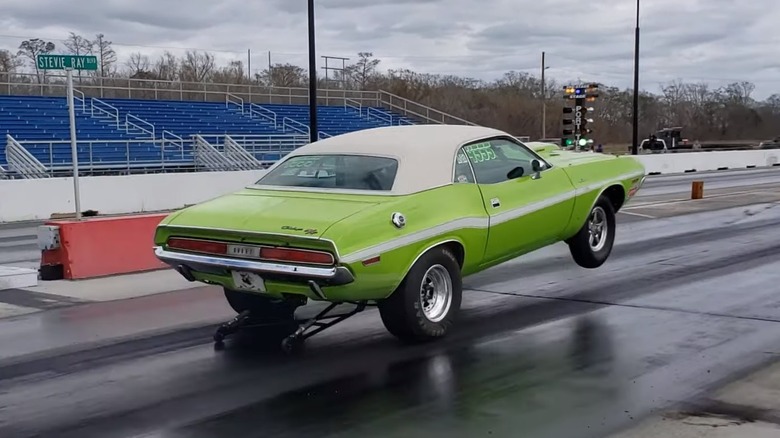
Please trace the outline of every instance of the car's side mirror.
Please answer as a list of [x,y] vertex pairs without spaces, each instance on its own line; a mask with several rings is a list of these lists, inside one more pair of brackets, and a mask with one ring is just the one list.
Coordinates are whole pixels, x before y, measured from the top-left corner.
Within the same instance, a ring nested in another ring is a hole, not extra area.
[[541,176],[540,172],[545,169],[544,168],[544,167],[539,160],[533,159],[531,162],[532,169],[534,173],[532,174],[531,178],[535,180],[535,179],[539,179]]

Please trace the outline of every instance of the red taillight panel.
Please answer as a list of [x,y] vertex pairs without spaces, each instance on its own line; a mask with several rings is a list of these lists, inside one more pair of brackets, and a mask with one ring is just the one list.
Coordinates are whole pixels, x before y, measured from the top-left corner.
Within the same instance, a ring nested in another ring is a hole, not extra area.
[[[323,251],[308,250],[248,245],[249,247],[260,248],[259,254],[253,257],[248,256],[256,259],[280,262],[312,264],[325,265],[332,265],[336,263],[333,254]],[[220,255],[228,255],[228,250],[231,244],[223,242],[219,242],[203,240],[171,237],[167,243],[169,248],[178,250]]]
[[265,247],[261,249],[260,256],[263,259],[284,262],[303,263],[329,265],[334,264],[335,260],[332,254],[326,252],[301,250],[282,248],[269,248]]
[[167,241],[170,248],[182,250],[214,254],[227,254],[227,244],[225,243],[199,240],[176,238],[171,238]]

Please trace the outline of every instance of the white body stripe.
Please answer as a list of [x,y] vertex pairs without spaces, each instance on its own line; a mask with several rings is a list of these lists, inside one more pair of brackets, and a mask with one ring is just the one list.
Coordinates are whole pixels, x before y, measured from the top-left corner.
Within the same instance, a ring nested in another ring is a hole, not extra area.
[[[414,232],[346,255],[341,258],[342,263],[353,263],[377,256],[393,250],[456,230],[466,228],[488,228],[491,224],[489,217],[467,217],[458,219],[439,225]],[[633,177],[643,177],[645,172],[639,173],[635,172],[589,184],[584,187],[574,190],[537,202],[500,213],[492,217],[492,225],[496,225],[513,220],[525,215],[531,214],[561,202],[564,202],[576,196],[580,196]]]

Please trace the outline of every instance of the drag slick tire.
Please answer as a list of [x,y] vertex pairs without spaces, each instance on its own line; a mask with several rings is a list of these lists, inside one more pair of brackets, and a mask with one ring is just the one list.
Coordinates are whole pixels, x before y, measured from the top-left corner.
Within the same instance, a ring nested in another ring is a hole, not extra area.
[[[295,318],[295,310],[304,303],[287,300],[270,298],[256,293],[239,291],[224,288],[224,293],[227,301],[231,308],[239,314],[245,311],[250,311],[252,323],[262,324],[262,327],[255,327],[251,329],[254,334],[253,338],[263,343],[278,343],[298,329],[299,325]],[[215,341],[221,341],[215,337]]]
[[459,264],[451,251],[444,247],[437,247],[430,250],[418,259],[399,286],[388,298],[379,302],[378,307],[383,324],[390,333],[404,342],[415,343],[429,341],[444,337],[450,330],[460,309],[462,298],[462,282]]
[[601,195],[591,210],[584,224],[577,234],[567,240],[571,254],[575,262],[583,268],[594,269],[600,267],[608,258],[612,250],[616,231],[615,211],[611,202],[607,197]]

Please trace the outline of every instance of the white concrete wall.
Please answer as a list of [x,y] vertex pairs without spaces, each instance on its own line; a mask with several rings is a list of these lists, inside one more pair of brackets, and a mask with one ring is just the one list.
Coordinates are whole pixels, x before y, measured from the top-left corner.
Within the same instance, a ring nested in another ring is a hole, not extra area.
[[[80,179],[82,210],[92,209],[104,214],[132,213],[168,210],[204,201],[242,188],[257,180],[265,171],[213,172],[86,177]],[[72,213],[74,209],[72,178],[53,178],[47,179],[0,181],[0,222],[48,219],[53,213]],[[752,151],[697,152],[642,155],[635,157],[645,165],[648,173],[659,173],[663,174],[713,170],[772,166],[780,162],[780,150],[758,150]]]
[[664,174],[725,169],[743,169],[751,167],[767,167],[777,165],[780,161],[780,149],[769,149],[765,150],[733,151],[675,153],[640,155],[635,157],[645,165],[648,174],[657,173]]
[[[83,177],[79,179],[82,211],[92,209],[104,214],[146,212],[172,209],[200,202],[238,190],[256,181],[265,171],[253,171],[180,173],[114,176]],[[53,213],[74,213],[74,191],[72,177],[22,180],[0,180],[0,222],[49,219]]]

